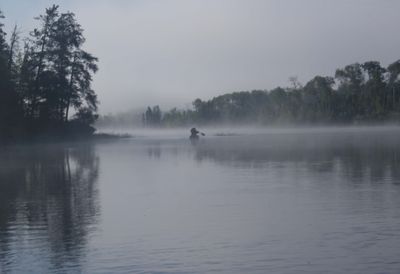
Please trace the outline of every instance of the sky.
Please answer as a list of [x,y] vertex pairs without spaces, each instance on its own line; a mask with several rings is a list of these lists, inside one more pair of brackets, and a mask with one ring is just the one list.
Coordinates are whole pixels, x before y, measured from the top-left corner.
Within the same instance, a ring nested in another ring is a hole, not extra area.
[[190,107],[193,100],[197,98],[205,100],[228,92],[259,89],[270,89],[280,86],[289,86],[288,77],[296,76],[303,85],[316,75],[333,76],[336,69],[352,63],[374,60],[380,61],[384,67],[400,58],[400,37],[399,33],[400,19],[400,1],[396,0],[108,0],[1,0],[0,7],[6,17],[5,24],[9,31],[16,22],[25,37],[37,24],[33,18],[44,12],[45,8],[55,4],[60,5],[60,11],[73,11],[85,31],[86,43],[84,48],[99,58],[99,71],[94,78],[93,86],[99,97],[101,114],[114,113],[158,105],[164,110],[174,107],[183,108]]

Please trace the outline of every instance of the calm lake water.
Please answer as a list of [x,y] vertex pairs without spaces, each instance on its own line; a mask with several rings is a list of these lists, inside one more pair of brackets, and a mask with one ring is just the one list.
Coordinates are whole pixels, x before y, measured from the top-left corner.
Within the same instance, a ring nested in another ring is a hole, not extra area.
[[211,131],[197,144],[190,144],[186,131],[170,133],[163,137],[153,135],[106,142],[15,146],[0,148],[0,273],[400,273],[400,128],[353,128],[289,129],[258,131]]

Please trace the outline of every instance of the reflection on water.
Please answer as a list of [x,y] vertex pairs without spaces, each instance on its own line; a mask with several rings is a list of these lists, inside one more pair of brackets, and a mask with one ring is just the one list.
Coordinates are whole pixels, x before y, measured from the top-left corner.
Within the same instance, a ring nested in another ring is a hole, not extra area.
[[33,146],[17,147],[2,149],[0,159],[0,262],[3,270],[18,272],[36,268],[35,272],[53,269],[61,270],[70,266],[79,266],[84,250],[90,228],[96,221],[99,210],[97,195],[96,181],[98,176],[99,160],[94,151],[92,146],[85,145],[77,146],[56,145],[42,146]]
[[69,273],[328,273],[400,273],[400,152],[400,129],[388,128],[366,130],[335,130],[272,132],[203,138],[192,144],[186,136],[140,138],[93,144],[43,145],[3,148],[0,155],[0,272]]
[[355,132],[322,132],[313,135],[307,134],[283,134],[257,135],[241,137],[237,136],[226,138],[218,138],[194,147],[196,151],[195,159],[199,161],[211,160],[221,164],[227,164],[244,168],[259,168],[274,164],[288,164],[303,165],[313,172],[324,172],[339,173],[354,182],[367,180],[378,181],[389,179],[394,183],[400,183],[400,170],[399,166],[400,156],[400,131],[396,130],[389,132],[369,132],[365,133]]

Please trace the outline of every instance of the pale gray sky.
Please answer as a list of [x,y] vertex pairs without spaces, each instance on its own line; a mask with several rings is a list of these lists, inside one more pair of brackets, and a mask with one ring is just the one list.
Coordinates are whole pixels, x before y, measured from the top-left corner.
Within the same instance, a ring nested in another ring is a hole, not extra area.
[[7,18],[8,29],[17,21],[26,35],[35,25],[34,16],[43,13],[44,9],[54,3],[59,4],[62,11],[70,10],[76,13],[78,21],[84,28],[87,40],[86,48],[100,59],[100,69],[94,80],[94,87],[99,96],[101,113],[116,112],[158,104],[165,110],[173,106],[186,107],[196,98],[208,99],[227,92],[257,89],[269,89],[279,86],[287,86],[289,76],[297,76],[303,84],[315,75],[334,75],[335,69],[354,62],[377,60],[386,65],[400,58],[400,37],[399,33],[400,19],[400,1],[396,0],[130,0],[60,0],[56,1],[40,0],[2,0],[0,6]]

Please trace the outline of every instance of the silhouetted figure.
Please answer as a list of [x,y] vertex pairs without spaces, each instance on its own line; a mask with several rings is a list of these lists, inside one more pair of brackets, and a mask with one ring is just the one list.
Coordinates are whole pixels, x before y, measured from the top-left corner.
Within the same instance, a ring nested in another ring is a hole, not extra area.
[[199,133],[201,136],[205,136],[206,135],[202,132],[200,132],[195,128],[191,128],[190,133],[191,131],[190,140],[192,144],[197,144],[199,140]]
[[195,128],[193,128],[189,131],[191,132],[190,138],[191,140],[195,140],[199,139],[199,135],[197,134],[201,133]]

